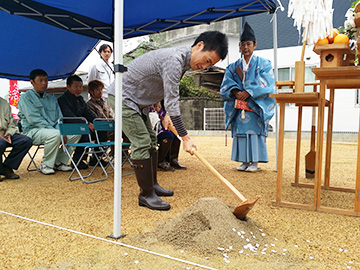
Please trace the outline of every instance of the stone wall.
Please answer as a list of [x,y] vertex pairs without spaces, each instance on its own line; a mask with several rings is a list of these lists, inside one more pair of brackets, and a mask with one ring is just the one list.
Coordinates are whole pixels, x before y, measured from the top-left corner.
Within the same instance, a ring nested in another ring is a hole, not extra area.
[[179,99],[181,115],[187,130],[203,130],[203,126],[204,118],[203,114],[204,112],[204,108],[223,108],[223,103],[222,99],[215,99],[196,97],[189,98],[183,98]]

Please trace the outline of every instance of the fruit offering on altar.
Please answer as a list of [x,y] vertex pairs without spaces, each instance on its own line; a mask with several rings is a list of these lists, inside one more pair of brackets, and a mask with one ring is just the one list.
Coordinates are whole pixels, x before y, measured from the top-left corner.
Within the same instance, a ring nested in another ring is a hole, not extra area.
[[339,30],[337,29],[333,29],[332,31],[332,35],[330,35],[325,38],[321,38],[315,43],[316,47],[318,45],[337,44],[349,44],[349,38],[348,36],[344,34],[340,34]]
[[355,51],[351,50],[349,46],[349,37],[344,34],[340,34],[337,29],[333,29],[332,34],[326,37],[327,38],[320,39],[315,43],[314,50],[315,53],[319,54],[321,59],[320,64],[321,67],[333,67],[354,65],[355,55]]

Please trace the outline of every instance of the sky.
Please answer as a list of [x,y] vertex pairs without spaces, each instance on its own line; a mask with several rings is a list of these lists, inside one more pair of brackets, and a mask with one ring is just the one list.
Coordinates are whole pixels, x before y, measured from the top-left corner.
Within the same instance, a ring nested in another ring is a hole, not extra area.
[[[143,37],[138,37],[124,40],[123,45],[123,49],[124,53],[126,53],[132,50],[138,46],[141,42],[146,41],[148,40],[148,36],[141,36]],[[89,72],[88,71],[89,69],[92,64],[96,62],[99,58],[98,54],[94,49],[79,67],[78,67],[77,71]],[[8,98],[9,84],[9,80],[0,78],[0,97],[4,98]],[[30,86],[30,82],[26,81],[18,81],[18,85],[19,89]],[[112,43],[102,41],[98,44],[97,49],[103,44],[109,44],[113,49],[113,47]],[[114,60],[111,57],[110,61]]]

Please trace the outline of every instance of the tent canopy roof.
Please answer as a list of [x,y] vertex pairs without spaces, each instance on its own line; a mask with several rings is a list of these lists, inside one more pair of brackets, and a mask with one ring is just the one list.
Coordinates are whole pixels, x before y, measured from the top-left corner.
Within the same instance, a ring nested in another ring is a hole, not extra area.
[[[35,68],[41,68],[47,71],[50,79],[62,78],[72,74],[91,51],[100,39],[109,41],[113,41],[113,0],[39,0],[35,1],[29,0],[1,0],[0,5],[0,21],[2,28],[4,41],[0,46],[0,56],[3,63],[0,69],[0,77],[14,79],[27,80],[29,72]],[[276,7],[274,0],[222,0],[200,1],[187,0],[177,1],[149,0],[139,0],[135,1],[124,0],[124,29],[123,34],[124,38],[128,38],[171,30],[201,24],[214,22],[262,12],[273,12]],[[14,52],[9,54],[9,49]]]

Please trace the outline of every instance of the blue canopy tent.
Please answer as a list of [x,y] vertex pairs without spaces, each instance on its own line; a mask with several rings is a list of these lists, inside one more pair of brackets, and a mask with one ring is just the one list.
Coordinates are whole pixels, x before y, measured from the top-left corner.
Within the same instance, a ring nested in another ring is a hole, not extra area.
[[[0,45],[0,77],[11,79],[28,80],[29,72],[35,68],[41,68],[47,71],[50,80],[66,77],[73,73],[95,46],[100,39],[114,42],[115,81],[116,94],[116,118],[121,119],[122,70],[122,44],[123,38],[128,38],[171,30],[201,24],[214,22],[262,12],[274,12],[276,7],[275,0],[221,0],[195,1],[189,0],[175,1],[153,0],[139,0],[135,1],[127,0],[39,0],[35,1],[27,0],[1,0],[0,5],[0,23],[2,27],[1,36],[3,41]],[[121,210],[121,147],[120,140],[115,140],[116,156],[114,188],[114,229],[112,237],[117,238],[121,236],[120,230]],[[116,121],[116,134],[121,134],[121,121]]]
[[[99,39],[110,41],[114,41],[114,31],[113,0],[39,0],[35,1],[29,0],[1,0],[0,5],[0,24],[2,28],[1,32],[0,57],[2,61],[0,68],[0,77],[11,79],[28,80],[29,72],[36,67],[43,68],[48,72],[50,80],[66,77],[73,73],[90,52]],[[224,20],[261,12],[273,12],[275,8],[274,0],[244,0],[198,1],[184,0],[179,2],[155,0],[154,1],[139,0],[135,1],[124,1],[123,37],[128,38],[201,24]]]

